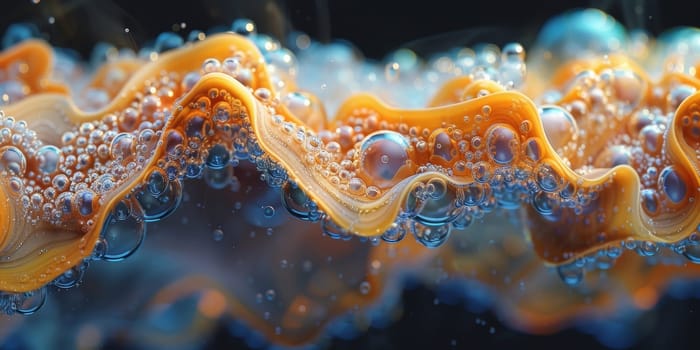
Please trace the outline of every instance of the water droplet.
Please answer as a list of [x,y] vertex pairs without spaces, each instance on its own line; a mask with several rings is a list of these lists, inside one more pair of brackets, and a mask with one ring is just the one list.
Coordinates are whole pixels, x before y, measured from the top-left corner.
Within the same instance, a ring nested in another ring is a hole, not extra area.
[[550,165],[546,163],[542,163],[537,167],[536,172],[536,180],[539,185],[544,191],[549,192],[555,192],[559,191],[563,184],[559,175]]
[[163,193],[166,189],[168,184],[168,179],[166,175],[162,169],[156,168],[151,173],[148,178],[147,183],[147,187],[149,192],[154,196],[158,196]]
[[370,293],[371,289],[371,285],[369,282],[365,281],[364,281],[360,283],[360,292],[362,295],[366,295]]
[[0,149],[0,172],[6,173],[12,175],[19,176],[23,176],[26,170],[26,158],[22,152],[17,148],[13,146],[6,146]]
[[146,222],[158,221],[168,216],[177,209],[182,199],[183,194],[180,182],[179,180],[173,180],[168,182],[166,189],[158,196],[153,195],[151,192],[143,187],[137,191],[135,196],[143,211],[143,217]]
[[547,139],[554,149],[557,150],[565,146],[570,142],[576,140],[578,133],[578,128],[575,120],[571,114],[559,106],[552,105],[550,106],[543,106],[540,110],[540,116],[545,132]]
[[440,246],[447,241],[451,230],[451,225],[446,225],[435,227],[427,226],[417,222],[412,221],[411,228],[413,234],[417,241],[423,245],[429,248],[435,248]]
[[218,228],[217,228],[212,231],[213,236],[213,239],[218,242],[219,241],[223,240],[224,236],[224,233],[222,229]]
[[368,175],[372,184],[381,188],[389,188],[402,179],[396,177],[400,170],[406,163],[409,158],[408,152],[409,146],[408,142],[401,134],[391,131],[379,131],[368,136],[362,143],[360,150],[360,163],[361,171]]
[[381,236],[381,239],[387,242],[392,243],[398,242],[402,240],[406,234],[406,229],[402,224],[394,222]]
[[129,133],[120,133],[113,139],[110,149],[111,157],[120,162],[123,162],[128,159],[133,155],[135,147],[135,139],[133,135]]
[[47,145],[40,147],[36,154],[37,159],[39,163],[39,169],[42,173],[47,174],[52,174],[58,169],[58,165],[61,159],[62,155],[60,149],[52,145]]
[[275,212],[275,208],[272,206],[264,206],[263,209],[263,214],[266,218],[270,218],[274,216]]
[[102,239],[106,245],[106,249],[101,259],[107,261],[121,261],[132,255],[141,246],[146,234],[146,224],[138,215],[132,211],[130,215],[124,218],[123,213],[117,213],[116,207],[105,221],[101,234]]
[[686,184],[683,179],[673,166],[668,166],[662,170],[659,176],[659,184],[668,198],[675,203],[679,203],[686,197],[687,191]]
[[231,31],[232,31],[240,35],[246,36],[257,33],[257,29],[255,24],[252,20],[244,18],[241,18],[234,20],[231,26]]
[[265,298],[269,301],[274,301],[274,300],[276,297],[276,292],[272,289],[268,289],[265,293]]
[[400,70],[401,68],[399,63],[397,62],[390,62],[386,64],[385,69],[385,78],[387,82],[395,82],[399,80],[400,76]]
[[230,159],[230,154],[226,148],[221,145],[216,145],[210,149],[206,162],[206,164],[209,168],[216,169],[221,169],[225,167],[228,163]]
[[33,314],[37,311],[44,305],[46,298],[47,293],[45,286],[35,291],[25,293],[21,296],[20,301],[16,306],[15,311],[20,314],[25,315],[29,315]]
[[85,268],[82,263],[67,270],[61,275],[56,278],[52,283],[54,285],[59,288],[66,289],[70,288],[78,284],[82,279],[84,272]]
[[578,264],[574,263],[569,263],[557,267],[557,271],[560,277],[567,285],[574,286],[580,284],[584,277],[584,272],[583,267]]
[[498,164],[502,165],[506,165],[510,164],[518,153],[520,145],[515,132],[510,128],[504,125],[497,125],[490,128],[487,134],[488,153],[491,159]]

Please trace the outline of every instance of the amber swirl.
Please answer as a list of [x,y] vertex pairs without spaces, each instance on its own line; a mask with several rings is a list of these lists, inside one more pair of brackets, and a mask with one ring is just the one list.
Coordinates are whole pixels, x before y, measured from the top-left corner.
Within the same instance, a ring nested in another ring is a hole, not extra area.
[[[488,81],[459,80],[447,84],[427,109],[405,110],[390,107],[370,96],[361,94],[348,100],[326,126],[314,115],[295,115],[279,100],[261,54],[248,39],[232,34],[221,34],[168,53],[138,69],[133,62],[120,67],[131,76],[118,90],[100,80],[106,75],[99,72],[93,87],[109,88],[110,104],[91,113],[80,110],[64,95],[30,90],[33,95],[4,109],[0,157],[2,164],[0,247],[0,291],[31,291],[49,282],[90,255],[111,210],[138,187],[154,177],[175,182],[184,177],[197,177],[214,145],[252,161],[270,184],[279,187],[292,180],[327,215],[326,225],[362,236],[378,236],[408,226],[428,247],[442,242],[431,235],[446,237],[452,226],[463,226],[496,208],[531,205],[527,221],[530,239],[538,256],[548,263],[561,264],[626,239],[655,242],[676,242],[691,236],[700,217],[694,195],[699,182],[696,157],[700,128],[699,93],[688,97],[679,105],[666,99],[662,110],[675,110],[667,131],[641,119],[639,110],[659,103],[651,92],[653,84],[626,59],[614,57],[600,63],[575,63],[563,69],[562,80],[569,83],[561,100],[540,110],[529,97]],[[638,174],[653,162],[659,168],[654,181],[642,181]],[[666,97],[677,80],[667,79],[657,84]],[[45,68],[35,71],[41,77],[50,61],[29,62]],[[20,48],[7,54],[3,62],[22,52]],[[686,84],[697,86],[694,78],[684,78]]]

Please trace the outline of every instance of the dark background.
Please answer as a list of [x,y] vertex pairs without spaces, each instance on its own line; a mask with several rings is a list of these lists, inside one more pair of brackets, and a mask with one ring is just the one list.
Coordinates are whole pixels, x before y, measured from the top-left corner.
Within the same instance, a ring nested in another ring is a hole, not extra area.
[[[184,21],[186,28],[180,31],[186,36],[190,29],[206,29],[218,26],[229,26],[234,18],[244,16],[255,20],[261,31],[279,36],[291,29],[301,30],[320,40],[335,38],[346,39],[360,47],[369,58],[380,58],[389,51],[417,40],[446,34],[448,40],[427,40],[430,46],[439,46],[441,42],[459,44],[478,33],[482,33],[481,38],[496,42],[518,38],[526,47],[546,20],[569,9],[585,7],[597,7],[611,14],[628,27],[636,28],[643,27],[655,35],[669,27],[681,25],[698,25],[698,17],[691,4],[680,1],[640,0],[617,1],[613,0],[565,1],[498,1],[491,0],[469,1],[439,0],[420,1],[376,0],[268,0],[242,1],[206,0],[182,2],[162,0],[139,1],[41,0],[20,0],[11,5],[3,4],[0,14],[0,31],[4,32],[9,23],[30,22],[36,24],[41,34],[55,45],[74,48],[86,56],[97,41],[105,41],[119,46],[137,48],[166,30],[177,29]],[[124,33],[124,28],[129,28],[129,33]]]
[[[366,0],[292,1],[217,1],[211,0],[180,2],[174,1],[61,1],[41,0],[39,4],[24,0],[12,5],[3,4],[0,14],[0,32],[4,32],[9,23],[30,22],[35,24],[40,34],[54,45],[76,49],[84,57],[88,57],[95,42],[104,41],[123,47],[137,48],[166,30],[179,30],[185,37],[190,29],[205,29],[217,26],[228,26],[235,17],[243,16],[255,19],[260,31],[280,36],[292,29],[304,31],[319,40],[326,41],[332,38],[346,39],[358,46],[367,57],[380,58],[392,50],[407,45],[420,50],[439,50],[442,43],[452,45],[469,44],[476,40],[487,40],[497,43],[519,39],[527,48],[543,23],[553,16],[575,7],[597,7],[611,14],[628,27],[648,29],[653,35],[677,25],[700,26],[700,17],[688,2],[634,1],[520,1],[516,2],[487,0],[475,1],[432,0],[419,2]],[[404,316],[397,322],[384,329],[372,329],[351,340],[334,339],[327,345],[333,349],[453,349],[460,348],[479,349],[548,348],[589,349],[604,348],[594,337],[572,329],[548,336],[533,336],[510,330],[490,312],[478,313],[469,312],[461,305],[434,304],[435,293],[421,286],[406,288],[403,296]],[[633,347],[640,349],[675,348],[696,348],[700,340],[695,330],[700,321],[698,314],[700,303],[697,299],[680,300],[667,297],[662,300],[660,306],[630,326],[639,328],[640,336]],[[210,348],[245,348],[245,344],[223,328],[207,343]],[[116,340],[108,347],[121,348]],[[179,29],[184,21],[186,29]]]

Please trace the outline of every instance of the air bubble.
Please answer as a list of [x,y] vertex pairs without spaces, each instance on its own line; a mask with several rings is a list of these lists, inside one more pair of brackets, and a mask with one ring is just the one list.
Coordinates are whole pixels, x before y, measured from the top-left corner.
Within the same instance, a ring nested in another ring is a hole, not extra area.
[[575,286],[581,283],[584,277],[584,272],[583,267],[576,263],[569,263],[557,267],[557,271],[560,277],[563,282],[570,286]]
[[370,293],[371,289],[371,285],[369,282],[365,281],[364,281],[360,283],[360,293],[363,295],[367,295]]
[[659,208],[658,207],[659,204],[657,195],[655,191],[650,189],[645,189],[641,191],[641,196],[643,207],[647,213],[652,215],[657,213]]
[[148,177],[146,186],[149,192],[154,196],[158,196],[163,193],[166,189],[168,184],[168,178],[164,171],[158,168],[155,168]]
[[489,129],[487,136],[488,149],[490,158],[499,165],[506,165],[510,164],[518,153],[520,145],[515,132],[509,127],[502,125],[497,125]]
[[143,187],[136,191],[136,198],[143,209],[144,221],[149,222],[159,221],[173,213],[180,203],[182,199],[183,194],[180,181],[176,180],[170,180],[165,191],[163,191],[160,195],[154,196],[150,191]]
[[222,241],[224,237],[224,233],[222,229],[218,228],[215,228],[212,233],[214,241]]
[[284,186],[281,194],[282,196],[282,203],[290,214],[302,220],[309,221],[313,221],[318,220],[318,215],[311,209],[316,207],[315,206],[301,188],[299,188],[294,182],[287,182]]
[[563,184],[560,176],[550,165],[546,163],[542,163],[537,167],[536,172],[536,181],[543,191],[552,193],[560,190]]
[[206,162],[207,167],[214,169],[222,169],[227,165],[230,160],[230,154],[224,146],[220,145],[216,145],[210,149]]
[[240,35],[247,36],[257,33],[257,29],[255,24],[252,20],[244,18],[241,18],[234,20],[231,26],[231,30],[236,33]]
[[686,196],[687,192],[687,188],[686,184],[675,168],[672,165],[663,169],[660,174],[659,179],[659,187],[662,188],[667,197],[674,203],[680,203]]
[[413,218],[424,225],[431,226],[442,226],[447,224],[454,220],[461,213],[460,203],[457,203],[456,189],[452,186],[448,186],[445,180],[439,179],[432,179],[426,186],[426,190],[428,197],[419,213]]
[[544,106],[540,109],[539,113],[545,132],[548,141],[555,150],[559,150],[568,144],[569,142],[576,141],[578,133],[578,128],[575,120],[571,114],[564,109],[555,105]]
[[265,218],[272,218],[275,214],[275,208],[272,206],[264,206],[262,210],[263,210],[263,214]]
[[404,238],[406,234],[406,230],[404,226],[400,223],[394,223],[390,224],[392,225],[381,235],[381,239],[389,243],[395,243],[400,241]]
[[118,161],[122,162],[128,159],[133,155],[135,147],[135,140],[133,135],[129,133],[119,133],[113,140],[110,149],[110,153],[113,158]]
[[26,170],[27,162],[25,155],[17,148],[13,146],[6,146],[0,149],[0,172],[6,173],[12,175],[19,176],[23,176]]
[[400,64],[397,62],[391,62],[386,64],[385,69],[385,73],[384,75],[387,82],[395,82],[399,80],[400,76]]
[[656,255],[659,251],[660,249],[659,245],[653,242],[649,241],[645,241],[640,243],[639,247],[637,247],[637,252],[642,256],[647,256],[647,257]]
[[71,288],[75,286],[82,281],[83,274],[86,267],[82,263],[67,270],[53,281],[52,284],[59,288],[66,289]]
[[353,236],[351,233],[345,230],[339,225],[329,217],[324,217],[321,224],[322,229],[323,233],[333,239],[342,240],[351,240]]
[[106,246],[102,259],[106,261],[121,261],[132,255],[139,247],[142,243],[146,234],[146,224],[137,212],[132,211],[130,215],[124,217],[123,209],[118,206],[109,215],[106,220],[100,235]]
[[75,194],[76,198],[75,203],[77,207],[79,213],[83,216],[87,216],[91,215],[96,205],[97,205],[96,200],[97,199],[95,193],[90,190],[83,190]]
[[451,225],[436,226],[438,227],[427,226],[412,220],[411,227],[411,231],[418,242],[429,248],[435,248],[440,246],[446,242],[449,236],[451,229]]
[[47,294],[46,289],[47,288],[43,287],[39,289],[31,292],[23,293],[20,303],[16,305],[15,311],[20,314],[25,315],[29,315],[33,314],[39,310],[44,304],[46,300],[46,296]]
[[409,147],[408,141],[399,133],[391,131],[379,131],[368,136],[362,143],[360,150],[360,165],[363,172],[368,175],[371,184],[375,185],[381,188],[387,188],[392,186],[401,179],[396,178],[399,172],[409,159],[408,151]]
[[36,154],[36,157],[38,161],[38,167],[40,171],[44,174],[53,174],[58,169],[58,165],[61,161],[62,153],[59,148],[52,145],[47,145],[40,147]]

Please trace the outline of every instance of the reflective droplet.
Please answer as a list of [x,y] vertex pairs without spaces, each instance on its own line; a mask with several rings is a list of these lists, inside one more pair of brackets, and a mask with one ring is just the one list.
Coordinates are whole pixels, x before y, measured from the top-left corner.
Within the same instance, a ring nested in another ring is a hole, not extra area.
[[83,216],[88,216],[92,214],[94,207],[97,203],[95,203],[96,198],[95,193],[88,189],[82,190],[76,193],[75,198],[76,196],[75,203],[79,213]]
[[53,281],[52,284],[59,288],[66,289],[71,288],[77,285],[82,279],[84,272],[84,267],[82,263],[67,270]]
[[615,97],[620,103],[623,113],[628,113],[638,106],[646,90],[646,84],[633,70],[627,69],[615,69],[613,72],[613,80],[611,83],[612,90]]
[[0,172],[6,173],[12,175],[19,176],[23,176],[26,170],[27,161],[25,155],[17,148],[13,146],[5,146],[0,149]]
[[275,208],[272,206],[264,206],[263,209],[263,214],[265,218],[270,218],[274,216],[275,214]]
[[158,168],[155,168],[148,177],[146,186],[148,190],[152,195],[157,196],[161,194],[166,190],[168,182],[168,178],[164,171]]
[[402,179],[396,178],[399,171],[406,163],[409,158],[408,153],[409,145],[407,141],[401,134],[391,131],[380,131],[372,134],[363,141],[360,150],[360,166],[362,171],[369,176],[371,184],[375,185],[381,188],[389,188]]
[[655,124],[651,124],[646,126],[642,128],[639,135],[639,139],[640,143],[645,151],[649,153],[655,154],[661,151],[661,148],[663,144],[664,132],[659,125]]
[[640,243],[637,249],[638,254],[642,256],[652,256],[656,255],[659,251],[660,249],[659,245],[653,242],[649,241],[645,241]]
[[580,284],[584,277],[584,272],[583,267],[578,264],[574,263],[569,263],[557,267],[557,271],[562,281],[568,285],[573,286]]
[[406,233],[406,229],[405,229],[404,225],[395,222],[381,235],[381,239],[389,243],[393,243],[401,241],[405,237]]
[[106,245],[106,249],[101,259],[107,261],[121,261],[132,255],[141,245],[146,234],[146,225],[144,221],[133,213],[124,219],[117,219],[123,217],[123,213],[119,213],[114,210],[107,218],[101,233],[101,237]]
[[578,128],[575,120],[571,114],[559,106],[552,105],[550,106],[543,106],[540,110],[540,117],[544,127],[546,136],[552,147],[556,150],[560,149],[565,146],[570,142],[576,140],[578,133]]
[[230,159],[230,153],[226,148],[221,145],[216,145],[210,149],[206,162],[207,166],[213,169],[221,169],[225,167],[228,163]]
[[543,190],[547,192],[555,192],[559,191],[563,184],[560,176],[550,165],[546,163],[542,163],[537,167],[536,172],[536,181]]
[[517,137],[519,136],[510,128],[503,125],[498,125],[489,129],[487,136],[488,152],[491,159],[498,164],[502,165],[506,165],[510,164],[518,153],[520,145]]
[[425,246],[429,248],[435,248],[440,246],[446,242],[449,236],[451,229],[451,225],[445,225],[436,227],[428,226],[422,224],[414,221],[412,221],[411,229],[414,236],[418,242]]
[[397,62],[390,62],[386,64],[385,69],[385,78],[387,82],[395,82],[399,80],[400,76],[400,70],[401,68],[399,63]]
[[642,200],[643,207],[648,214],[656,214],[658,210],[658,199],[657,195],[655,191],[650,189],[645,189],[640,192]]
[[135,147],[135,140],[133,135],[129,133],[119,133],[113,140],[110,149],[110,153],[112,157],[116,160],[121,162],[127,159],[133,155]]
[[33,314],[41,308],[44,304],[46,300],[46,289],[47,288],[43,287],[39,289],[31,292],[24,293],[21,298],[21,302],[16,305],[15,311],[20,314],[25,315],[29,315]]
[[231,26],[231,30],[237,34],[246,36],[257,33],[257,29],[255,24],[252,20],[244,18],[240,18],[235,20],[234,20]]
[[38,162],[38,166],[40,171],[45,174],[52,174],[58,169],[58,165],[61,159],[62,154],[59,148],[52,145],[44,145],[37,151],[36,155]]
[[176,180],[173,180],[168,183],[167,189],[157,196],[153,195],[150,191],[142,187],[141,189],[137,191],[135,196],[143,211],[144,221],[149,222],[159,221],[174,212],[181,202],[183,194],[182,191],[180,181]]
[[371,289],[371,285],[369,282],[365,281],[364,281],[360,283],[360,292],[362,295],[366,295],[370,293]]
[[218,241],[216,242],[223,240],[224,236],[224,233],[222,229],[218,228],[217,228],[212,231],[214,241]]
[[687,188],[686,184],[673,166],[668,166],[662,170],[659,176],[659,182],[660,186],[663,190],[666,195],[671,201],[675,203],[679,203],[685,199],[687,192]]

